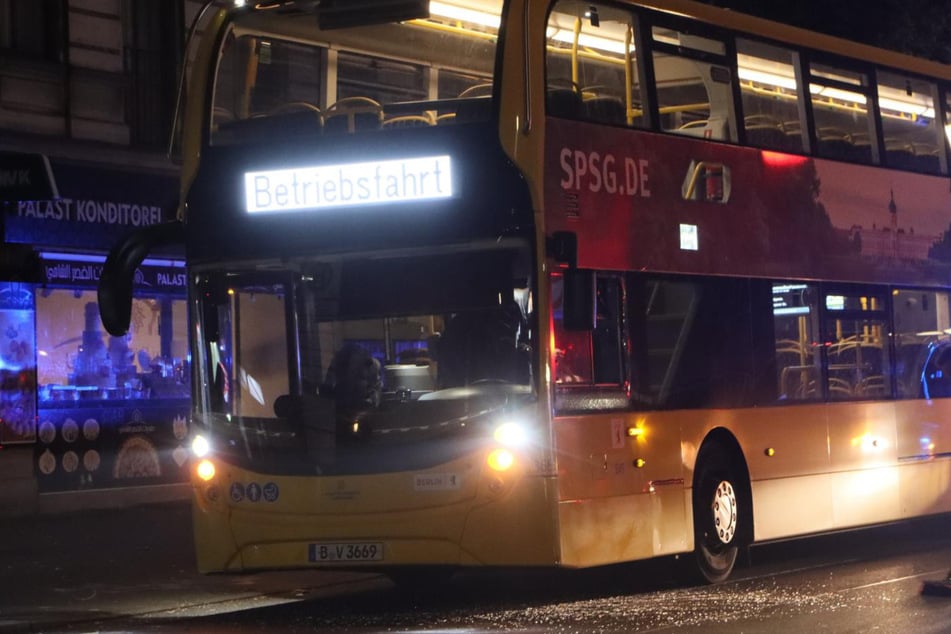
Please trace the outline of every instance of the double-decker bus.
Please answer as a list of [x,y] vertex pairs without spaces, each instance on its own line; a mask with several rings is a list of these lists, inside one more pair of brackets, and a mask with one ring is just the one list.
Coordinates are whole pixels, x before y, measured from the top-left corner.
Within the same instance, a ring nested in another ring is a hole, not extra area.
[[194,531],[200,571],[348,567],[399,572],[472,566],[584,567],[684,554],[705,581],[726,580],[741,550],[754,543],[951,512],[951,301],[951,200],[946,125],[951,107],[951,68],[684,0],[300,0],[216,3],[203,15],[191,47],[182,123],[182,201],[178,222],[138,232],[112,251],[99,284],[103,322],[113,334],[127,329],[129,280],[150,247],[183,239],[188,265],[191,336]]

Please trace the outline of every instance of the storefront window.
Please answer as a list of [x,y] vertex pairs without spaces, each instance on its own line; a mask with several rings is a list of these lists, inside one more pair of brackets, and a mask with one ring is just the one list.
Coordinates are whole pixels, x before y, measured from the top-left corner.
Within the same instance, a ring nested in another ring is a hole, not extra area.
[[183,293],[172,292],[184,285],[184,273],[175,268],[139,269],[129,334],[113,338],[102,327],[94,284],[99,264],[89,260],[47,259],[47,279],[87,280],[71,288],[39,287],[35,290],[36,426],[35,464],[40,492],[182,482],[187,478],[188,453],[187,449],[189,394],[186,301]]
[[110,336],[102,329],[95,290],[40,290],[36,297],[39,402],[84,401],[102,399],[188,398],[188,387],[186,365],[186,341],[185,299],[165,296],[133,299],[132,325],[129,334],[119,337]]
[[35,406],[36,372],[34,345],[32,286],[28,284],[5,282],[0,282],[0,443],[17,442],[29,442],[35,439]]

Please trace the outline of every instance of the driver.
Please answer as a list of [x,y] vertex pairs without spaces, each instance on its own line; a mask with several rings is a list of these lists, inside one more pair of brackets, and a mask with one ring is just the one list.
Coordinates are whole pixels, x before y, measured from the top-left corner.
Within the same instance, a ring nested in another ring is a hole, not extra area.
[[347,343],[335,354],[327,372],[326,381],[320,392],[333,394],[336,406],[338,426],[345,428],[349,431],[354,430],[353,425],[358,422],[362,414],[380,405],[382,393],[381,363],[357,344]]

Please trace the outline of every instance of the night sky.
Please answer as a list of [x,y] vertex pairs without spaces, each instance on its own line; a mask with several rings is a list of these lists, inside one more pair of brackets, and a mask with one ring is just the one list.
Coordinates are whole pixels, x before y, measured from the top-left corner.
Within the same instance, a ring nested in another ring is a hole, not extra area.
[[946,0],[879,0],[872,2],[868,0],[798,0],[787,2],[777,2],[773,0],[706,0],[707,3],[834,35],[944,62],[951,63],[951,17]]

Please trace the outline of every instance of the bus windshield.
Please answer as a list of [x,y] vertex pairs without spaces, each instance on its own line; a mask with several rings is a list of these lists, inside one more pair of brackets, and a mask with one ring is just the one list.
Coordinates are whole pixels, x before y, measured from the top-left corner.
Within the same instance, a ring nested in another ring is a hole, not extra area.
[[[321,133],[348,133],[386,128],[442,125],[490,117],[493,74],[502,0],[456,0],[428,3],[428,17],[366,25],[359,17],[328,21],[316,3],[262,3],[235,12],[221,52],[215,80],[210,140],[213,145]],[[368,5],[363,13],[372,14],[376,9]]]
[[313,259],[280,269],[271,267],[203,275],[200,288],[203,388],[200,405],[207,430],[225,440],[217,445],[236,448],[235,458],[271,472],[308,473],[362,473],[418,468],[447,461],[486,439],[486,430],[533,400],[531,298],[526,278],[516,269],[527,262],[527,250],[493,249],[458,253],[414,254],[410,256],[366,255]]

